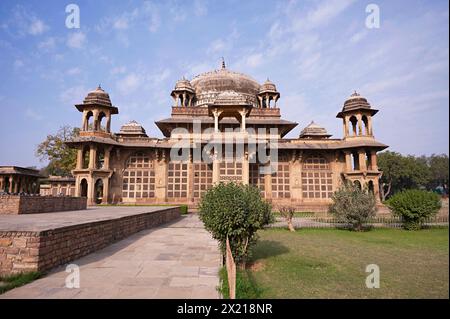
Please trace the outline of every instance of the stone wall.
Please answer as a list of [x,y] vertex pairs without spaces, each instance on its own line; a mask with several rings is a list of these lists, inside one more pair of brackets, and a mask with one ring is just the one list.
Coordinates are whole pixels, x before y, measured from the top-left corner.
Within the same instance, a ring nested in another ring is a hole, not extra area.
[[151,228],[176,219],[180,217],[180,211],[178,207],[172,207],[154,212],[144,213],[113,219],[86,223],[49,230],[33,232],[7,231],[0,231],[0,275],[8,275],[25,272],[36,271],[46,271],[60,265],[68,263],[74,260],[103,248],[114,242],[145,229]]
[[87,205],[87,199],[79,197],[64,197],[42,196],[28,196],[6,195],[0,195],[0,214],[22,214],[43,213],[86,209]]

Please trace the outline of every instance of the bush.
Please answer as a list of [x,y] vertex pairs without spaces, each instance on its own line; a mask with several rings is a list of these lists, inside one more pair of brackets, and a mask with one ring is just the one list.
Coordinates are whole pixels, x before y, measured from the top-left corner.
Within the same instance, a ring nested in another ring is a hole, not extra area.
[[189,214],[188,213],[188,206],[186,205],[179,205],[180,209],[180,213],[183,215]]
[[363,228],[363,224],[367,222],[371,218],[375,216],[376,212],[376,201],[374,195],[367,191],[367,189],[361,189],[351,183],[347,183],[335,192],[332,197],[333,202],[329,209],[329,213],[333,215],[341,222],[349,224],[350,228],[354,230],[361,231]]
[[225,184],[221,182],[206,192],[199,205],[199,216],[205,227],[212,235],[214,239],[218,240],[222,255],[225,256],[226,248],[226,240],[228,236],[233,257],[236,263],[241,265],[241,267],[245,267],[245,262],[249,255],[250,247],[256,242],[257,238],[256,232],[260,229],[274,221],[270,205],[264,200],[261,197],[259,189],[253,186],[238,184],[232,182]]
[[420,190],[405,190],[394,195],[388,200],[386,202],[387,206],[391,209],[394,214],[402,218],[403,227],[408,230],[417,230],[421,228],[423,222],[428,218],[435,215],[441,207],[440,196],[437,194],[431,192]]

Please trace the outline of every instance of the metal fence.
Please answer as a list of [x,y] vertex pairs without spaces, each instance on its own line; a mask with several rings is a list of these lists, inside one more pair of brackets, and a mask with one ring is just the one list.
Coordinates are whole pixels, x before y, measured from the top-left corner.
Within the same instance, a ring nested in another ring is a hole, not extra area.
[[[332,217],[294,217],[292,221],[295,228],[347,228],[349,225],[338,220]],[[364,224],[364,227],[383,228],[402,228],[402,221],[401,217],[391,216],[386,217],[376,217]],[[425,220],[423,224],[423,228],[440,227],[449,227],[448,216],[436,216]],[[268,226],[272,228],[287,228],[287,223],[285,219],[281,217],[277,217],[276,222]]]

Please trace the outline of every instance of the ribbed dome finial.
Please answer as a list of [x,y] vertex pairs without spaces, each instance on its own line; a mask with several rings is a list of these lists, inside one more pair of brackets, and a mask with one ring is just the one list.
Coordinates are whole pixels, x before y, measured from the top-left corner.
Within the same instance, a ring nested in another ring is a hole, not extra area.
[[221,64],[222,69],[225,69],[226,67],[224,57],[222,57],[222,66]]

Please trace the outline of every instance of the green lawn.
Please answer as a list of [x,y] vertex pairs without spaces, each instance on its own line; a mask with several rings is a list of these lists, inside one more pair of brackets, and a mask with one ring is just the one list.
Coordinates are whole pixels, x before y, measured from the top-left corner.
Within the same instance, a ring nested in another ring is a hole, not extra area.
[[[245,297],[274,298],[449,298],[449,251],[448,228],[441,229],[429,229],[413,232],[397,229],[377,229],[367,232],[353,232],[345,230],[327,229],[302,229],[293,233],[280,229],[269,229],[260,231],[260,239],[254,250],[251,269],[246,277],[251,283],[250,294]],[[365,285],[366,274],[365,269],[368,264],[377,264],[380,268],[380,289],[368,289]]]
[[0,294],[17,287],[19,287],[29,283],[41,277],[42,275],[41,273],[37,272],[31,272],[27,273],[19,274],[15,275],[7,276],[4,277],[0,276]]

